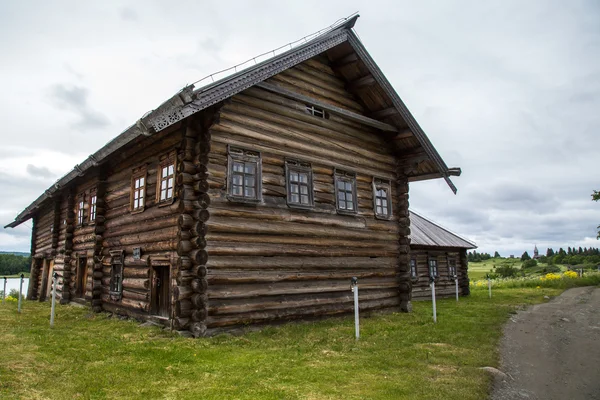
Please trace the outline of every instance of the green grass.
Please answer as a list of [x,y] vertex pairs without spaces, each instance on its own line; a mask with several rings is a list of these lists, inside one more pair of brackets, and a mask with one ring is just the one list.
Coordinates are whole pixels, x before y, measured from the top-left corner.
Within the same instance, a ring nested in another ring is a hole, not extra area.
[[[21,276],[20,272],[19,274],[9,275],[0,275],[0,279],[5,278],[3,277],[10,278],[20,278],[20,274]],[[30,277],[30,273],[28,272],[23,272],[24,278],[28,278]]]
[[503,324],[515,308],[544,301],[543,296],[560,294],[559,289],[512,289],[495,291],[491,301],[485,291],[477,291],[456,303],[453,299],[439,300],[438,305],[438,324],[432,323],[430,302],[415,302],[413,314],[381,314],[361,319],[361,340],[356,342],[353,337],[354,324],[351,317],[273,327],[237,337],[226,335],[202,339],[186,339],[156,328],[139,327],[139,323],[110,318],[105,314],[92,314],[88,309],[69,305],[57,307],[56,326],[51,330],[48,325],[50,308],[48,303],[24,302],[22,315],[16,313],[16,303],[0,304],[0,345],[2,349],[2,364],[0,368],[0,399],[126,399],[149,398],[178,399],[451,399],[481,399],[487,397],[490,379],[479,367],[498,365],[497,346]]

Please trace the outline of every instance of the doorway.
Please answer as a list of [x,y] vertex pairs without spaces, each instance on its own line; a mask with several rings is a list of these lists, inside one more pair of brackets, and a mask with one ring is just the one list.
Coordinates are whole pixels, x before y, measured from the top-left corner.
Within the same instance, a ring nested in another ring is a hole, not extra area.
[[151,304],[151,311],[152,315],[169,318],[169,310],[170,300],[169,296],[170,282],[170,265],[156,265],[152,267],[153,278],[152,281]]
[[87,270],[88,272],[87,263],[87,257],[79,257],[78,260],[76,280],[76,297],[82,299],[86,298],[85,297],[87,278]]

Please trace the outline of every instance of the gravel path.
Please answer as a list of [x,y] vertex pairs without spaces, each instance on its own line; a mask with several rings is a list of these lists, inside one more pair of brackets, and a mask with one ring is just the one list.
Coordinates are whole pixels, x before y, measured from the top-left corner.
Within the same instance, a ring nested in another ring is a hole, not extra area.
[[519,399],[566,399],[570,400],[585,399],[600,399],[600,288],[596,287],[571,288],[547,303],[533,306],[517,314],[506,324],[500,349],[501,359],[500,370],[508,375],[507,379],[496,378],[492,395],[492,400]]

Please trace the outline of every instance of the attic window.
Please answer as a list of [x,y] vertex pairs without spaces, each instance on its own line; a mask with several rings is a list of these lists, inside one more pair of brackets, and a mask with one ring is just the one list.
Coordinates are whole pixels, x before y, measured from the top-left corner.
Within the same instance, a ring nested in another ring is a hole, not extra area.
[[321,108],[316,107],[312,105],[306,105],[306,111],[310,114],[317,117],[325,119],[326,118],[327,118],[325,111]]

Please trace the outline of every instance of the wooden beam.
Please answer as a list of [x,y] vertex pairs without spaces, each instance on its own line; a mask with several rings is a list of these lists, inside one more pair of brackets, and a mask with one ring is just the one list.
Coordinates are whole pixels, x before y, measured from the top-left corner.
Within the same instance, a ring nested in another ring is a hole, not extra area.
[[427,174],[417,175],[408,177],[408,181],[411,182],[426,180],[443,178],[443,176],[439,173],[429,173]]
[[404,130],[399,132],[394,138],[394,140],[398,140],[403,139],[410,138],[414,136],[412,132],[410,129],[406,129]]
[[332,68],[334,69],[346,67],[347,66],[355,63],[360,60],[359,59],[356,53],[353,52],[333,62]]
[[462,172],[461,168],[459,167],[455,167],[453,168],[449,168],[448,171],[448,175],[453,176],[460,176]]
[[397,128],[393,126],[364,116],[348,110],[343,109],[310,97],[294,92],[266,82],[262,82],[255,85],[258,87],[271,92],[281,95],[290,99],[300,101],[323,109],[329,112],[372,127],[387,132],[398,132]]
[[376,83],[376,82],[373,76],[369,74],[369,75],[363,77],[350,82],[346,85],[347,90],[351,91],[352,92],[363,87],[370,86]]
[[373,112],[374,113],[369,114],[370,117],[375,119],[379,119],[391,116],[396,115],[398,114],[398,110],[394,107],[390,107],[388,108]]

